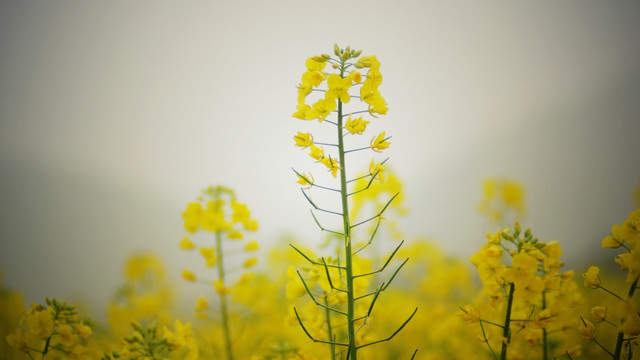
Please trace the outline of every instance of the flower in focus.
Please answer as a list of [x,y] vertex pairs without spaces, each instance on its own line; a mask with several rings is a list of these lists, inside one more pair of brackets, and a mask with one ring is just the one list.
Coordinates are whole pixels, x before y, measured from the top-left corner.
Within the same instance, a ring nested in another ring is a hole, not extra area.
[[389,143],[387,138],[385,138],[386,134],[385,132],[382,132],[371,140],[370,145],[371,149],[372,149],[377,152],[380,152],[385,149],[389,147],[390,143]]

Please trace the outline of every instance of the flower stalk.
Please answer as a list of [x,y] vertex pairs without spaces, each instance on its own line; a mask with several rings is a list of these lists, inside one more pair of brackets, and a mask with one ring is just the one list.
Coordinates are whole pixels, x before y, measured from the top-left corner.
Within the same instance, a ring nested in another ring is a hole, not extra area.
[[[224,337],[227,360],[233,360],[233,355],[231,335],[227,301],[227,294],[223,292],[218,292],[220,300],[220,313],[222,321],[223,335]],[[221,231],[216,231],[216,244],[217,256],[218,279],[223,285],[225,282],[225,276],[224,261],[222,243],[222,236]]]
[[506,311],[502,337],[503,337],[500,360],[507,360],[507,349],[510,341],[511,335],[510,325],[512,308],[513,304],[514,295],[515,287],[514,283],[509,283],[509,290],[507,300],[507,307]]
[[[376,270],[364,270],[356,255],[373,241],[384,212],[396,195],[375,215],[365,220],[352,222],[349,203],[350,197],[368,189],[374,180],[384,181],[383,163],[372,161],[368,175],[349,179],[347,169],[347,154],[369,150],[380,152],[389,147],[389,137],[383,132],[374,137],[366,148],[361,146],[347,148],[346,136],[356,136],[364,133],[369,122],[362,117],[352,118],[356,114],[387,114],[386,102],[377,90],[383,78],[379,72],[379,63],[375,56],[359,57],[361,52],[348,48],[340,49],[336,44],[334,51],[336,58],[326,55],[310,57],[306,63],[307,69],[298,88],[298,105],[294,117],[304,120],[316,120],[336,126],[337,135],[336,141],[323,142],[315,141],[311,134],[299,132],[293,137],[296,146],[310,150],[309,155],[318,163],[324,165],[339,185],[333,187],[316,184],[312,175],[294,170],[305,198],[313,208],[311,214],[321,231],[339,238],[338,262],[319,261],[290,245],[295,250],[314,266],[320,266],[327,277],[326,285],[320,285],[325,295],[325,303],[319,302],[313,294],[316,284],[305,280],[304,276],[297,272],[305,293],[312,299],[317,306],[325,310],[328,339],[320,339],[311,335],[298,310],[294,308],[296,318],[306,335],[313,341],[330,345],[332,357],[336,357],[336,346],[345,347],[346,360],[358,360],[358,349],[392,339],[406,325],[416,311],[388,338],[367,342],[359,341],[363,336],[377,298],[388,286],[407,260],[400,264],[386,283],[382,283],[375,292],[367,292],[368,277],[381,273],[387,266],[397,251],[393,252],[383,267]],[[312,201],[310,193],[311,188],[340,193],[340,211],[328,210]],[[364,246],[357,248],[354,241],[354,227],[377,220],[375,229]],[[331,325],[331,313],[346,317],[346,339],[335,340]],[[324,226],[313,211],[340,217],[342,225],[340,230],[333,230]],[[353,99],[358,99],[366,104],[367,110],[347,111],[345,105]],[[370,178],[369,183],[363,188],[352,190],[353,183],[364,178]],[[313,96],[325,94],[311,105],[305,104],[309,94]],[[335,293],[344,301],[332,302],[327,294]],[[360,96],[350,95],[349,90],[357,85],[360,90]],[[323,71],[328,63],[335,71],[331,73]],[[361,75],[357,69],[369,68],[367,75]],[[316,89],[326,80],[327,90]],[[337,115],[335,121],[326,119],[333,114]],[[325,147],[330,148],[333,154],[325,153]],[[360,306],[359,302],[369,301],[368,305]],[[331,280],[335,275],[340,281]],[[363,316],[362,309],[368,309]]]

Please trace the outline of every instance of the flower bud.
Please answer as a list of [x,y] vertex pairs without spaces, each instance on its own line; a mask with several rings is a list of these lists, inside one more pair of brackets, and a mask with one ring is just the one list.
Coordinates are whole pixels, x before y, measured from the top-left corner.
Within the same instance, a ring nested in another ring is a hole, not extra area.
[[336,56],[340,57],[341,55],[341,51],[337,44],[334,44],[334,52]]

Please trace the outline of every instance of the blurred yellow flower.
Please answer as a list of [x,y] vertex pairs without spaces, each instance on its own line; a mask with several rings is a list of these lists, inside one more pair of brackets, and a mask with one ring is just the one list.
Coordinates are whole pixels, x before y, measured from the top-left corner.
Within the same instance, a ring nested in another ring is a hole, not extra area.
[[244,246],[244,250],[248,252],[253,252],[259,250],[259,245],[257,241],[253,240],[251,241],[250,241]]
[[599,288],[601,284],[601,280],[599,275],[600,271],[599,267],[595,266],[590,266],[586,273],[583,274],[584,280],[584,286],[587,287],[595,289]]
[[246,268],[250,268],[254,266],[258,263],[258,259],[254,257],[252,257],[248,259],[243,263],[243,267]]
[[180,248],[186,250],[190,250],[195,249],[195,245],[194,244],[187,236],[183,237],[179,244]]
[[183,271],[182,269],[182,278],[188,281],[196,281],[196,275],[192,272],[188,270],[184,269]]
[[213,282],[214,289],[220,296],[226,295],[231,293],[231,289],[229,287],[225,286],[225,283],[221,280],[217,280]]

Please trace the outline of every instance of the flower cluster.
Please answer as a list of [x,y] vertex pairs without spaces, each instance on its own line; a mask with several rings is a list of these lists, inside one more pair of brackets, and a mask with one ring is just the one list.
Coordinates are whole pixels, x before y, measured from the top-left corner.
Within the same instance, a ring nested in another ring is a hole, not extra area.
[[[513,233],[506,229],[487,234],[487,243],[470,258],[470,262],[476,267],[488,302],[479,302],[476,307],[487,313],[481,316],[481,312],[470,305],[463,307],[459,315],[468,323],[479,323],[482,333],[481,340],[486,342],[492,353],[497,346],[501,347],[500,359],[517,358],[523,354],[541,350],[543,359],[547,359],[564,354],[576,354],[579,350],[579,344],[571,341],[564,341],[568,330],[572,328],[572,318],[567,316],[568,310],[581,303],[581,297],[573,280],[573,271],[561,272],[563,264],[560,260],[562,249],[557,242],[542,243],[534,237],[528,228],[523,233],[517,221]],[[511,264],[503,263],[506,254]],[[552,333],[554,340],[550,340]]]
[[[617,302],[618,306],[608,306],[609,300],[593,307],[591,312],[594,323],[587,318],[581,317],[578,327],[580,334],[585,338],[593,341],[615,360],[633,358],[631,356],[639,353],[638,335],[640,335],[640,321],[638,304],[634,297],[640,275],[640,209],[632,212],[622,224],[616,224],[611,229],[611,234],[602,240],[602,248],[621,248],[625,250],[615,257],[615,262],[619,264],[620,268],[627,273],[626,283],[629,284],[626,296],[619,295],[608,286],[604,287],[600,272],[600,268],[596,266],[590,266],[587,271],[583,274],[585,287],[593,289],[601,289],[610,296],[608,300],[612,299]],[[614,349],[607,348],[597,337],[601,333],[599,323],[607,327],[604,331],[615,329],[616,335]]]
[[109,303],[107,309],[108,325],[117,338],[121,338],[127,335],[131,329],[131,322],[135,321],[144,325],[148,325],[155,322],[163,325],[171,322],[171,308],[174,299],[173,292],[168,283],[163,262],[155,255],[148,253],[142,253],[131,256],[126,262],[124,268],[124,276],[125,280]]
[[[380,72],[380,63],[375,56],[364,56],[353,62],[348,61],[359,57],[362,52],[350,49],[342,50],[336,46],[335,51],[337,59],[325,54],[308,58],[305,64],[307,71],[303,73],[298,89],[298,98],[297,111],[293,113],[293,117],[304,120],[317,120],[323,123],[332,112],[337,111],[340,115],[339,123],[341,128],[349,135],[363,135],[370,121],[359,114],[367,113],[372,116],[386,114],[388,110],[385,99],[380,95],[379,88],[382,83],[382,76]],[[305,149],[309,148],[309,156],[326,167],[335,179],[341,167],[339,156],[325,152],[325,146],[337,148],[338,144],[332,144],[316,142],[312,134],[299,132],[293,137],[296,146]],[[369,148],[379,153],[390,146],[390,142],[384,131],[370,139],[369,147],[347,150],[351,152]],[[378,181],[384,182],[384,164],[372,160],[369,171],[372,176],[376,175]],[[358,98],[367,109],[348,112],[342,106],[350,102],[352,98]],[[298,182],[304,186],[311,186],[314,182],[312,175],[298,174]],[[324,71],[329,63],[336,73],[328,73]],[[359,96],[349,94],[352,88],[359,88]],[[315,92],[325,94],[320,97],[310,95]],[[367,69],[366,75],[362,75],[358,69]],[[333,124],[337,126],[337,122],[327,121]],[[306,104],[310,99],[314,103]]]
[[491,222],[501,224],[504,219],[511,220],[512,216],[521,220],[525,216],[526,208],[524,198],[524,188],[520,183],[510,179],[494,178],[487,178],[483,184],[483,196],[481,201],[478,205],[478,211],[486,216]]
[[[188,235],[183,237],[179,245],[181,249],[190,251],[197,250],[204,260],[206,267],[218,269],[217,278],[211,282],[216,293],[222,296],[230,293],[231,289],[225,277],[229,270],[224,267],[224,255],[222,243],[223,238],[240,243],[245,239],[247,233],[255,232],[258,228],[258,222],[251,217],[251,213],[247,205],[237,201],[233,190],[222,186],[208,188],[202,191],[202,195],[197,202],[188,203],[186,210],[182,214],[185,229],[192,235],[201,230],[210,233],[214,234],[214,244],[210,244],[206,239],[201,246],[197,246]],[[242,244],[242,249],[247,253],[253,253],[259,249],[258,243],[253,239]],[[255,266],[259,260],[255,257],[251,256],[244,260],[242,267],[247,270]],[[197,281],[198,277],[192,270],[184,269],[181,276],[188,281]],[[197,308],[204,308],[203,301],[199,299]],[[199,312],[200,317],[207,317],[203,313]],[[245,274],[244,279],[250,276]]]
[[123,339],[122,350],[104,354],[101,360],[127,359],[125,360],[167,360],[171,359],[190,360],[195,360],[199,359],[199,350],[191,331],[191,323],[184,324],[177,319],[174,324],[174,330],[172,331],[165,326],[160,331],[157,324],[153,323],[147,326],[144,326],[134,321],[131,325],[133,329],[133,333]]
[[26,354],[31,358],[52,359],[58,357],[73,359],[84,359],[85,348],[84,344],[92,332],[91,328],[79,321],[75,307],[68,305],[64,302],[60,302],[55,299],[51,300],[46,298],[46,306],[34,303],[21,319],[20,324],[14,333],[7,336],[7,341],[11,347]]

